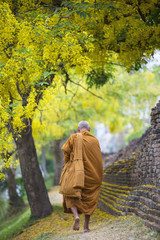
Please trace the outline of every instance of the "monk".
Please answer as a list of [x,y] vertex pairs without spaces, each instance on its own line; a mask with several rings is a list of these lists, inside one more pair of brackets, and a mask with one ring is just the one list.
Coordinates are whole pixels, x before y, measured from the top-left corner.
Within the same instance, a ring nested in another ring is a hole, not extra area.
[[[79,230],[80,224],[79,214],[83,213],[85,214],[84,233],[90,231],[89,226],[90,217],[96,208],[98,200],[99,192],[102,181],[103,175],[103,170],[102,157],[100,148],[98,140],[94,136],[90,134],[90,127],[88,121],[80,121],[78,125],[78,130],[82,135],[82,158],[84,166],[84,186],[81,190],[81,197],[69,197],[63,194],[63,209],[65,213],[73,213],[74,217],[74,221],[73,228],[75,231]],[[77,138],[77,134],[72,134],[68,139],[64,145],[61,147],[64,152],[64,165],[72,161],[74,153],[74,146]]]

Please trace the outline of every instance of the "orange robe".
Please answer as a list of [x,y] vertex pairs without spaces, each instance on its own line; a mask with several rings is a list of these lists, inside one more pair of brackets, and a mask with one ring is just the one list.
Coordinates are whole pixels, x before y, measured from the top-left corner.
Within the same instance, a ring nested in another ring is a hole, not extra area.
[[[83,137],[82,152],[84,164],[84,176],[85,174],[84,183],[84,189],[82,189],[81,195],[81,199],[75,198],[67,197],[63,194],[63,206],[64,212],[69,213],[71,213],[70,207],[77,207],[79,213],[83,213],[87,215],[91,215],[94,211],[97,205],[100,187],[102,182],[103,174],[103,168],[102,157],[98,140],[86,130],[85,130],[81,132],[81,133]],[[76,138],[76,134],[72,134],[64,145],[63,145],[62,149],[64,152],[64,163],[69,162],[67,161],[72,161],[74,157],[74,147]]]

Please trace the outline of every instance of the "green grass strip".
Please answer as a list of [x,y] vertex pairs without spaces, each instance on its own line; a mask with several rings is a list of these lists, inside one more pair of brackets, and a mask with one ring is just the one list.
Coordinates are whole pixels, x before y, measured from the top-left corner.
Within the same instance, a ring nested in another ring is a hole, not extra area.
[[30,210],[28,207],[25,211],[12,217],[9,219],[3,221],[3,224],[0,224],[0,239],[6,240],[21,232],[21,230],[28,226],[31,221],[30,218]]

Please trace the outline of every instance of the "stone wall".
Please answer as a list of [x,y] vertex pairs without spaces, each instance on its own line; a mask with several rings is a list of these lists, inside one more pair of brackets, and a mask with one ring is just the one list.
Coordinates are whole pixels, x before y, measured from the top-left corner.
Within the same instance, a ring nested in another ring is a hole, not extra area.
[[149,226],[154,228],[160,232],[160,101],[151,112],[151,126],[146,132],[140,139],[136,139],[128,145],[117,153],[106,157],[104,165],[105,167],[102,187],[100,193],[99,201],[98,205],[102,210],[110,213],[116,215],[121,215],[130,214],[134,213],[144,219],[145,223]]

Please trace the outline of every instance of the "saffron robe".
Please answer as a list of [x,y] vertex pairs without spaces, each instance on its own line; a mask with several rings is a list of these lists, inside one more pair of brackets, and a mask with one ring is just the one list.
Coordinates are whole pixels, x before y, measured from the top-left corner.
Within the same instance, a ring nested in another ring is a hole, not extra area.
[[[82,147],[82,153],[84,165],[84,187],[82,190],[81,195],[81,199],[72,197],[68,197],[64,195],[63,196],[63,208],[64,212],[68,213],[72,213],[70,208],[75,207],[77,207],[79,213],[83,213],[87,215],[91,215],[94,211],[97,205],[100,187],[102,182],[103,174],[103,168],[102,157],[98,140],[86,130],[85,130],[81,132],[83,138]],[[66,142],[62,147],[62,149],[64,152],[64,164],[65,164],[69,161],[73,161],[74,157],[74,147],[76,140],[76,134],[72,134]]]

